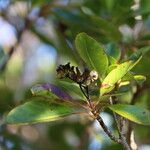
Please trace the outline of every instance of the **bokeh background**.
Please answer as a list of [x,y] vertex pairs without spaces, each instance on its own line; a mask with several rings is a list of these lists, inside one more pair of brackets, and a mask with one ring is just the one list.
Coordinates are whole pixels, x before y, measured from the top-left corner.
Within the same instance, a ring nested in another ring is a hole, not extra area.
[[[56,68],[59,64],[63,64],[70,62],[74,65],[82,67],[83,64],[75,49],[74,40],[76,35],[81,32],[85,32],[103,44],[107,53],[111,55],[118,60],[125,59],[133,52],[141,48],[145,53],[142,60],[134,70],[135,73],[144,75],[148,78],[138,93],[133,93],[134,89],[130,89],[128,93],[120,98],[128,102],[134,98],[134,104],[150,109],[150,49],[150,0],[0,0],[0,150],[87,150],[120,150],[123,148],[109,140],[97,123],[85,117],[71,116],[62,120],[54,122],[23,126],[7,125],[3,124],[4,118],[9,111],[16,106],[22,103],[31,96],[30,88],[35,84],[40,83],[55,83],[56,79]],[[135,139],[138,145],[139,150],[150,150],[150,127],[133,124],[135,133]],[[116,132],[112,116],[106,112],[101,114],[105,122],[109,128]]]

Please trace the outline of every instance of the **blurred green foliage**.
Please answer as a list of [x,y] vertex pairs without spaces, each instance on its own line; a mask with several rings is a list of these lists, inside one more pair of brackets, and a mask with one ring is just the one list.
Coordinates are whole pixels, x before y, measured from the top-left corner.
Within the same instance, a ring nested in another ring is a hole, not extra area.
[[[134,72],[146,76],[147,80],[141,85],[129,87],[124,86],[121,90],[130,90],[124,95],[119,97],[121,101],[126,100],[127,103],[134,99],[133,104],[135,104],[150,109],[149,93],[150,89],[150,68],[149,70],[150,58],[150,5],[148,0],[140,0],[138,1],[130,0],[49,0],[0,0],[0,22],[4,21],[10,25],[13,30],[15,36],[15,40],[8,38],[12,36],[8,34],[4,35],[0,32],[1,37],[7,36],[8,41],[6,45],[0,38],[0,126],[0,149],[13,150],[22,150],[26,149],[33,150],[33,149],[40,150],[77,149],[88,150],[107,149],[122,149],[119,145],[115,145],[106,139],[102,132],[98,133],[98,140],[97,137],[97,133],[93,121],[87,121],[86,117],[76,118],[73,117],[53,123],[49,123],[29,126],[31,128],[2,125],[3,119],[10,110],[19,104],[23,102],[24,99],[31,96],[29,92],[30,87],[35,83],[51,82],[60,84],[56,78],[56,74],[55,70],[57,65],[68,62],[81,67],[82,70],[85,65],[83,60],[79,57],[75,48],[75,44],[74,40],[77,34],[81,32],[85,32],[104,45],[108,54],[117,59],[117,61],[127,60],[131,53],[138,51],[142,51],[144,55],[139,64],[135,67]],[[139,147],[144,144],[149,145],[150,132],[149,127],[145,127],[133,124],[135,131],[135,138]],[[10,45],[11,39],[15,41],[13,45]],[[68,136],[73,138],[73,142],[69,140]],[[110,58],[112,65],[115,60]],[[45,56],[49,56],[49,61],[44,61],[48,58]],[[41,45],[45,46],[40,50]],[[92,129],[89,124],[93,127]]]

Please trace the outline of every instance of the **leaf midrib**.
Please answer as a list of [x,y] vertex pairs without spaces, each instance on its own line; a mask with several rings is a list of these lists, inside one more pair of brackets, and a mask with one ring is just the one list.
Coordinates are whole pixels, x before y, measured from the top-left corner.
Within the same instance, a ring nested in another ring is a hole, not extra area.
[[[86,46],[88,42],[87,43],[87,39],[84,40],[84,44],[86,51],[86,53],[92,67],[97,71],[96,67],[94,65],[92,60],[91,59],[87,49],[87,46]],[[99,73],[99,72],[98,71],[98,73]]]

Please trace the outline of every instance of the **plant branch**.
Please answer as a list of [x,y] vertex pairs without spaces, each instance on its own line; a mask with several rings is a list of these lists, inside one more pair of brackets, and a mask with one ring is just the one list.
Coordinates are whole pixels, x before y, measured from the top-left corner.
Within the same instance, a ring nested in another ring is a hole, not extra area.
[[[80,83],[79,86],[82,92],[86,98],[89,105],[92,110],[93,108],[93,106],[90,99],[89,94],[88,86],[84,87],[81,85]],[[85,90],[84,92],[83,87],[85,89]]]
[[[125,121],[121,119],[117,114],[113,112],[113,115],[117,126],[118,134],[119,132],[119,137],[121,141],[121,143],[124,147],[125,150],[130,150],[130,146],[128,144],[125,136],[123,131],[124,125],[123,121]],[[114,100],[113,97],[110,97],[110,104],[113,105],[114,104]],[[120,123],[119,121],[120,119]]]
[[[137,86],[137,90],[134,94],[130,104],[133,105],[135,104],[138,97],[142,92],[143,91],[146,89],[146,90],[149,89],[149,85],[148,88],[146,85],[142,87],[141,88],[138,84]],[[135,142],[133,143],[137,146],[136,147],[138,146],[136,144],[134,139],[132,139],[132,140],[131,142],[131,134],[134,134],[133,130],[133,126],[132,122],[129,121],[128,124],[127,139],[128,142],[130,146],[131,148],[132,146],[131,147],[132,143],[133,140]],[[134,138],[134,136],[132,137]]]
[[[82,85],[79,85],[81,90],[85,96],[90,105],[89,106],[91,109],[91,111],[94,117],[99,123],[101,127],[102,127],[104,131],[108,136],[110,139],[119,144],[122,144],[122,140],[114,136],[113,134],[105,124],[103,120],[99,114],[95,109],[96,108],[92,106],[94,105],[92,105],[89,93],[89,91],[88,87],[85,87],[85,91],[83,90]],[[86,90],[86,94],[85,92]]]
[[106,134],[107,134],[109,138],[119,144],[122,144],[122,141],[118,138],[115,137],[105,124],[101,117],[98,115],[97,115],[96,119],[99,123],[103,129]]
[[85,97],[87,100],[88,98],[88,96],[83,89],[82,85],[80,83],[79,85],[80,89]]

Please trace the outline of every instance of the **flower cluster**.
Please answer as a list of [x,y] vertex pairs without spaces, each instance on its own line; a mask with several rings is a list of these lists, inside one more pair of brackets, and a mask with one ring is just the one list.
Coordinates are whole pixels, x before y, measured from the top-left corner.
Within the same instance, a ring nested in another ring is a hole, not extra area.
[[84,73],[81,73],[78,67],[70,66],[70,63],[65,64],[67,65],[59,65],[56,71],[57,71],[57,74],[59,78],[68,78],[77,83],[78,84],[83,84],[87,86],[91,84],[93,82],[98,79],[98,75],[96,71],[90,71],[89,69],[85,68],[83,72]]

